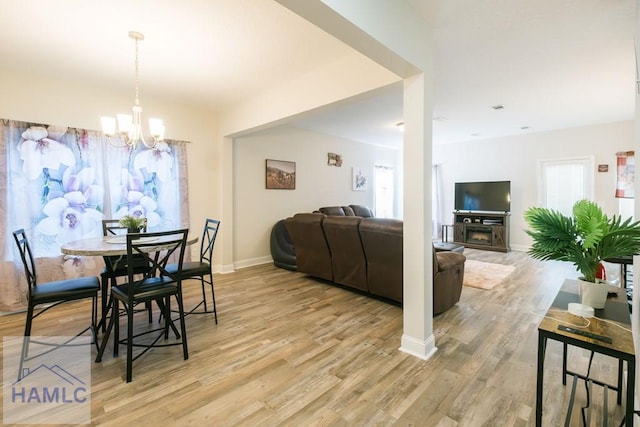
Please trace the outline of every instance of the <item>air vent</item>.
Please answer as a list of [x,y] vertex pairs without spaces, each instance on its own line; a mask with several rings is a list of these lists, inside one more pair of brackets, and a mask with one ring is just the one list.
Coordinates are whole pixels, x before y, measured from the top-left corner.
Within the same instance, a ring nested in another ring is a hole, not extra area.
[[495,110],[499,110],[504,109],[504,106],[502,105],[495,105],[491,107],[491,108]]

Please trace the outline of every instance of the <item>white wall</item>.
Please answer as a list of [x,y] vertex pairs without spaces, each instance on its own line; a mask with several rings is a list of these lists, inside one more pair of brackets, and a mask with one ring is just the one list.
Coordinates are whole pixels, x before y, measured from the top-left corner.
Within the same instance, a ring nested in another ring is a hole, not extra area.
[[[441,165],[444,201],[444,223],[451,223],[454,203],[454,182],[511,180],[511,220],[510,241],[512,249],[525,250],[530,246],[531,241],[524,231],[527,227],[522,215],[526,209],[537,204],[537,160],[552,159],[564,157],[594,156],[595,162],[594,180],[595,188],[595,199],[609,215],[618,214],[618,201],[614,197],[616,181],[616,152],[633,150],[634,123],[630,121],[522,135],[495,139],[434,146],[434,162]],[[609,171],[605,173],[597,172],[597,164],[609,164]]]
[[[400,151],[360,143],[288,126],[282,126],[234,140],[234,237],[234,259],[236,268],[259,263],[271,261],[269,243],[271,228],[277,221],[300,212],[310,212],[324,206],[359,204],[373,207],[374,188],[372,180],[374,164],[392,166],[399,173],[398,159],[401,155]],[[292,161],[296,163],[296,190],[265,190],[265,159]],[[352,191],[352,167],[362,168],[369,180],[367,191]],[[343,159],[343,167],[327,166],[327,156],[329,152],[341,154]]]

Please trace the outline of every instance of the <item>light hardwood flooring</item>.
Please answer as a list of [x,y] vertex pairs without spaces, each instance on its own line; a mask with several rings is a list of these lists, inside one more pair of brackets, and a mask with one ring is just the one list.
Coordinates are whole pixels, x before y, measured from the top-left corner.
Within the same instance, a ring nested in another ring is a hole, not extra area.
[[[297,426],[345,426],[378,425],[415,426],[531,426],[535,424],[537,326],[565,278],[577,276],[571,265],[531,260],[525,253],[513,251],[507,254],[466,249],[469,259],[517,265],[514,274],[490,291],[464,287],[459,304],[434,319],[434,333],[438,350],[430,360],[424,361],[399,351],[403,320],[401,308],[314,280],[304,275],[265,265],[243,269],[231,274],[215,276],[219,324],[215,326],[212,315],[188,316],[189,360],[183,361],[180,347],[153,349],[134,363],[133,383],[124,383],[125,351],[121,346],[120,357],[113,358],[109,347],[102,362],[92,366],[92,424],[99,425]],[[544,409],[544,426],[562,425],[571,387],[561,385],[561,345],[551,341],[547,349]],[[34,334],[62,335],[74,331],[88,308],[85,303],[72,303],[51,313],[46,324],[38,323]],[[596,356],[592,375],[614,383],[617,362],[603,356]],[[22,335],[24,313],[0,317],[0,330],[3,336]],[[570,364],[575,370],[585,369],[588,353],[570,348]],[[187,307],[201,296],[199,282],[190,281],[185,284]],[[618,426],[623,409],[615,404],[614,394],[610,392],[608,413]],[[595,391],[593,419],[597,424],[602,416],[601,392]],[[578,391],[578,408],[585,397],[582,385]],[[580,425],[578,409],[572,425]],[[139,323],[145,324],[143,312]]]

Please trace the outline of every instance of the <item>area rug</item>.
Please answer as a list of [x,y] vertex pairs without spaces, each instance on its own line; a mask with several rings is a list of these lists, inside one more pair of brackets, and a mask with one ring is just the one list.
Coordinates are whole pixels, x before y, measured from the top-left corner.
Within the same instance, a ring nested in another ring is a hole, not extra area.
[[515,266],[492,263],[467,259],[465,263],[463,285],[471,287],[489,290],[493,288],[505,279],[515,270]]

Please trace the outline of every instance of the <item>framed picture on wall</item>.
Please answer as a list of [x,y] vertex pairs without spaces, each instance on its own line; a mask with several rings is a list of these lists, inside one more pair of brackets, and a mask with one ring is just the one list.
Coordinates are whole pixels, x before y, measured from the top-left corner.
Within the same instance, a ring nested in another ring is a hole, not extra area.
[[266,189],[295,189],[296,173],[296,162],[278,160],[266,159]]
[[367,191],[367,185],[368,181],[366,176],[362,169],[354,167],[352,170],[352,191]]
[[328,153],[328,159],[327,164],[328,166],[332,166],[341,167],[343,162],[342,156],[340,154],[334,153]]

